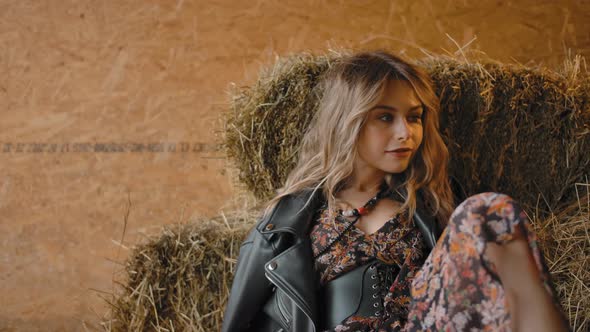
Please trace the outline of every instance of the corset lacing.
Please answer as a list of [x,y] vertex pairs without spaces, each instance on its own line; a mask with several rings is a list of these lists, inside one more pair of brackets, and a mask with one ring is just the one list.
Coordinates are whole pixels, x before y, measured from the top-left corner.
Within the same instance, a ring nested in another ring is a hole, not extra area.
[[369,269],[375,271],[376,269],[376,273],[371,273],[370,277],[373,281],[371,288],[373,291],[372,296],[373,302],[373,306],[376,310],[374,315],[378,317],[384,314],[384,299],[400,269],[398,265],[396,264],[389,265],[379,261],[371,265]]

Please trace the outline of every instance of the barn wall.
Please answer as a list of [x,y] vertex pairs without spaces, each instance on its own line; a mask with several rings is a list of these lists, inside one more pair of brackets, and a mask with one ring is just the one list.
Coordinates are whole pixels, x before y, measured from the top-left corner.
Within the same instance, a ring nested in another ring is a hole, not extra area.
[[303,51],[321,52],[331,47],[375,48],[383,47],[412,56],[422,56],[420,48],[440,53],[457,51],[455,43],[484,52],[497,60],[556,67],[563,61],[567,47],[588,57],[590,50],[590,1],[503,1],[499,0],[461,1],[404,0],[396,1],[231,1],[114,1],[0,0],[0,223],[0,331],[80,331],[99,327],[97,321],[107,311],[100,292],[112,292],[112,279],[118,277],[127,252],[119,243],[129,246],[164,226],[199,216],[210,216],[237,206],[236,189],[219,147],[220,115],[227,107],[227,90],[231,82],[252,84],[260,67],[274,60],[274,56]]

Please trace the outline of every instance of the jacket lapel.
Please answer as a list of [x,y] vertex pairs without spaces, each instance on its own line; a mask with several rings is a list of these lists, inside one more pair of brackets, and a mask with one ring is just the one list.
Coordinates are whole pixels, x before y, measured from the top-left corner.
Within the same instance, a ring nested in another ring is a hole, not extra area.
[[[268,263],[265,272],[270,281],[287,294],[312,322],[317,322],[318,306],[316,295],[318,281],[314,269],[311,245],[309,238],[304,238],[277,256]],[[273,268],[269,269],[270,264],[273,264]]]
[[[317,327],[318,313],[317,286],[319,282],[314,269],[312,248],[310,239],[307,233],[315,215],[321,204],[321,188],[315,192],[309,190],[297,195],[288,196],[277,206],[277,210],[265,225],[261,225],[260,230],[262,234],[270,234],[284,232],[291,233],[296,241],[292,245],[265,264],[265,273],[268,279],[288,295],[309,320],[302,320],[296,310],[294,314],[293,326],[302,326],[294,331],[315,331],[315,327],[309,326],[310,321]],[[272,223],[272,227],[267,226]]]
[[306,237],[310,226],[311,226],[313,216],[319,208],[322,201],[322,192],[320,188],[317,191],[305,190],[296,195],[289,195],[280,200],[272,216],[258,226],[260,232],[264,234],[269,234],[281,232],[288,232],[299,238]]

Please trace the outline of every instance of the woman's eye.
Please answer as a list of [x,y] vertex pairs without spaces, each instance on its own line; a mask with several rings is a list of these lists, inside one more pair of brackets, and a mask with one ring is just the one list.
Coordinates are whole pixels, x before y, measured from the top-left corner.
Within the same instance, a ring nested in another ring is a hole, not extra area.
[[416,122],[420,122],[422,120],[422,116],[420,115],[416,115],[414,116],[410,116],[411,121]]
[[[389,114],[382,114],[382,115],[378,117],[378,119],[385,122],[389,122],[393,121],[394,118],[393,115]],[[410,122],[421,122],[423,116],[419,115],[408,116]]]
[[389,114],[384,114],[380,116],[379,119],[387,122],[391,121],[394,118]]

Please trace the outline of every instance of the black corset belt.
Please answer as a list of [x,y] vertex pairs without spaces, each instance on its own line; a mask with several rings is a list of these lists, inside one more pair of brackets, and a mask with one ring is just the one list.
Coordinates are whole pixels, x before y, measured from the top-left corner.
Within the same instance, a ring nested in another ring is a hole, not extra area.
[[320,291],[321,324],[322,330],[327,329],[332,329],[349,317],[355,315],[366,317],[374,316],[378,317],[384,314],[383,300],[398,273],[400,269],[398,265],[388,265],[377,260],[373,260],[332,280],[322,287]]

